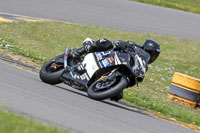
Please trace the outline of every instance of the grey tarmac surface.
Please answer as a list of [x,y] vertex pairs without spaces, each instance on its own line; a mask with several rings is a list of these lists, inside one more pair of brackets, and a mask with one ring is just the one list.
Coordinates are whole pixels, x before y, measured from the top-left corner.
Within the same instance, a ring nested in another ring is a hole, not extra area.
[[[40,121],[70,129],[76,133],[148,133],[193,133],[193,130],[187,129],[175,124],[152,117],[147,114],[142,113],[138,111],[132,111],[128,108],[122,105],[109,101],[100,102],[89,99],[84,92],[81,92],[63,84],[55,86],[49,85],[41,82],[37,74],[27,71],[19,69],[0,60],[0,105],[19,114],[27,116]],[[0,0],[0,12],[43,18],[61,21],[65,21],[108,28],[138,32],[155,32],[160,34],[176,36],[182,38],[186,38],[195,40],[199,40],[199,28],[198,23],[200,19],[199,15],[158,7],[132,2],[125,0],[53,0]]]
[[134,2],[127,0],[0,0],[0,12],[23,15],[27,16],[43,18],[61,21],[73,22],[76,23],[101,27],[134,32],[147,33],[154,33],[171,36],[198,41],[200,41],[200,15],[195,14],[182,11],[176,10],[155,6]]
[[63,128],[71,129],[71,130],[76,133],[142,133],[195,133],[195,131],[185,128],[175,124],[152,117],[147,114],[137,111],[131,110],[125,106],[121,105],[117,103],[106,100],[102,102],[96,101],[88,98],[84,92],[81,92],[63,84],[54,86],[46,84],[41,82],[37,74],[29,71],[22,70],[6,63],[0,60],[0,105],[7,109],[15,112],[19,114],[27,116],[40,121],[59,126]]

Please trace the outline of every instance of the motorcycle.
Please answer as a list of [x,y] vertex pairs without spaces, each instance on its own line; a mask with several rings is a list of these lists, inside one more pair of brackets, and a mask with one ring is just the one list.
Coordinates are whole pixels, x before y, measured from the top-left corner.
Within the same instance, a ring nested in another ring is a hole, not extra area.
[[[74,88],[87,92],[89,98],[97,100],[102,100],[110,98],[114,98],[121,92],[126,88],[133,86],[137,84],[138,80],[135,75],[135,67],[137,62],[134,60],[137,55],[133,52],[128,52],[118,51],[114,49],[115,48],[106,51],[90,53],[81,56],[78,60],[73,58],[70,54],[72,50],[69,46],[65,50],[64,54],[55,57],[44,64],[40,71],[40,79],[44,82],[52,85],[64,82],[66,84]],[[117,101],[120,99],[114,99]]]

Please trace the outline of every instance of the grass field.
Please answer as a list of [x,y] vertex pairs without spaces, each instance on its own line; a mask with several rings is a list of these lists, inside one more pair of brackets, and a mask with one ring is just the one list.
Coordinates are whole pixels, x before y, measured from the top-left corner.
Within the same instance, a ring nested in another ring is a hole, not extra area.
[[0,110],[0,133],[68,133],[67,131],[61,130],[55,127],[51,127],[46,125],[37,123],[27,119],[21,116],[18,116],[12,113]]
[[147,108],[154,112],[168,116],[172,117],[178,120],[200,126],[200,111],[173,104],[173,103],[167,101],[167,96],[169,89],[172,77],[174,72],[180,72],[200,79],[200,59],[199,61],[200,53],[200,42],[195,42],[184,40],[180,40],[170,37],[156,35],[150,34],[140,34],[113,30],[93,27],[84,26],[73,24],[62,23],[54,22],[43,22],[29,23],[17,22],[15,23],[0,23],[0,41],[1,47],[9,49],[15,53],[28,57],[36,61],[44,62],[57,55],[63,53],[66,46],[76,47],[80,47],[82,44],[82,42],[87,36],[96,40],[100,38],[105,37],[113,41],[113,40],[120,39],[125,41],[130,40],[134,41],[139,44],[143,43],[145,39],[150,38],[155,40],[161,44],[161,54],[157,61],[151,65],[150,65],[144,81],[137,87],[130,88],[125,91],[125,96],[123,100],[131,104],[136,105]]
[[148,3],[149,4],[161,6],[170,8],[177,9],[190,12],[196,13],[200,14],[200,1],[198,0],[131,0],[134,1],[145,3]]

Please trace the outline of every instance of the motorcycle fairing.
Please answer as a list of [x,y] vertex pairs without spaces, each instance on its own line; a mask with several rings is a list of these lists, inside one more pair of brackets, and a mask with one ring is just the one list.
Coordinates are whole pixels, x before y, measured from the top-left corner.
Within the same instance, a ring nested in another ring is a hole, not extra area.
[[86,73],[80,75],[80,74],[73,71],[68,72],[70,73],[65,72],[63,73],[62,78],[64,78],[66,80],[71,80],[79,83],[86,87],[87,87],[87,84],[89,80],[90,79]]
[[91,78],[96,71],[100,69],[99,65],[98,65],[93,53],[90,53],[86,55],[82,63],[82,64],[84,67],[89,77]]
[[114,49],[110,50],[101,52],[90,53],[85,56],[83,62],[81,63],[82,67],[87,71],[85,73],[81,74],[77,72],[75,72],[75,67],[78,65],[76,64],[69,66],[68,67],[68,72],[64,72],[63,75],[64,78],[67,79],[78,82],[86,87],[87,87],[88,83],[93,76],[98,72],[103,73],[99,71],[110,70],[108,69],[119,65],[124,65],[131,69],[131,68],[128,62],[127,62],[130,58],[129,53],[127,58],[127,53],[124,53],[124,54],[118,51],[114,51]]
[[[73,59],[69,60],[68,57],[68,53],[67,48],[64,55],[64,62],[65,70],[62,75],[62,80],[63,78],[65,82],[65,80],[70,80],[74,82],[77,82],[81,84],[86,87],[87,87],[87,84],[90,79],[88,74],[86,72],[82,73],[79,73],[75,71],[76,67],[81,64],[79,63],[74,62],[74,60]],[[84,68],[83,66],[80,67]]]
[[116,53],[116,51],[114,51],[113,49],[111,50],[100,52],[95,52],[94,54],[96,61],[100,68],[101,68],[112,67],[110,66],[121,64],[121,63]]
[[95,73],[99,70],[101,69],[102,70],[109,67],[116,65],[120,64],[118,63],[120,62],[118,57],[117,56],[116,52],[113,50],[109,50],[107,51],[91,53],[87,54],[84,59],[82,63],[82,64],[84,67],[89,77],[92,78],[94,74]]

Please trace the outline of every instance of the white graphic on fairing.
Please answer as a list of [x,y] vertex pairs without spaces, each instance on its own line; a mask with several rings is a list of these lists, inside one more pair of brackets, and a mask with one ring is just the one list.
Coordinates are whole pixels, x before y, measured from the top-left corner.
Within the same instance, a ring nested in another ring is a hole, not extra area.
[[93,75],[99,68],[94,57],[93,53],[90,53],[86,55],[83,62],[82,63],[87,72],[88,76],[91,78]]
[[73,74],[71,71],[70,74],[71,75],[73,79],[78,79],[85,80],[85,79],[89,80],[89,78],[86,73],[85,73],[81,75]]
[[142,57],[140,57],[136,54],[135,56],[138,60],[142,69],[142,70],[145,74],[146,71],[146,67],[145,69],[144,63],[141,58]]

